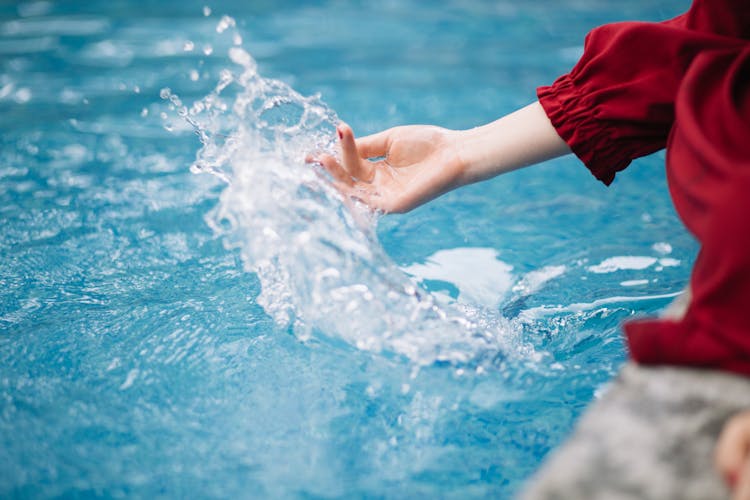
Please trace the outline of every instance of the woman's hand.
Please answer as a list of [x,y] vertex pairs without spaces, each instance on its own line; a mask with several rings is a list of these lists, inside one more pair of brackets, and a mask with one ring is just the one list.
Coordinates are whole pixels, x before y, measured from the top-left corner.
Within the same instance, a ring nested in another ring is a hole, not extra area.
[[312,160],[319,162],[331,173],[339,190],[346,195],[359,199],[371,207],[388,212],[405,212],[462,185],[486,179],[502,173],[568,153],[568,147],[557,134],[539,103],[536,102],[489,124],[465,131],[455,131],[433,126],[405,126],[393,128],[356,140],[350,127],[342,123],[337,128],[340,141],[341,159],[326,154]]
[[715,452],[715,465],[733,492],[732,499],[737,500],[750,500],[750,410],[736,415],[726,423],[718,441]]
[[457,150],[458,132],[432,126],[409,126],[397,127],[366,137],[355,140],[352,129],[343,123],[337,127],[341,150],[341,161],[328,154],[316,159],[333,175],[337,187],[345,194],[361,200],[371,207],[388,212],[405,212],[434,198],[460,185],[460,179],[464,166]]

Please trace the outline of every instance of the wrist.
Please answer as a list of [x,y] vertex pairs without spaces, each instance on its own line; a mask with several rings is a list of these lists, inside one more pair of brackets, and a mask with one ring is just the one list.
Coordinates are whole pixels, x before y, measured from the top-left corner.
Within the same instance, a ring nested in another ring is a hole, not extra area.
[[568,146],[559,136],[539,103],[535,102],[529,105],[486,125],[461,132],[459,155],[464,166],[463,176],[467,183],[481,181],[514,170],[541,162],[570,152]]
[[497,174],[491,173],[498,159],[492,157],[493,149],[491,145],[492,133],[490,129],[492,124],[489,124],[469,129],[452,131],[459,168],[459,178],[461,185],[469,184],[483,180]]

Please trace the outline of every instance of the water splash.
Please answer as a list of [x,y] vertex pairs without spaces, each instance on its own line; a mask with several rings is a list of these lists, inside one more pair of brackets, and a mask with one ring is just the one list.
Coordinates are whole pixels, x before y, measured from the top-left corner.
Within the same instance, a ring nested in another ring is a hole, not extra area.
[[[320,169],[305,163],[305,157],[313,151],[334,152],[336,115],[317,95],[304,97],[284,82],[259,76],[256,62],[240,45],[229,48],[228,57],[235,68],[223,70],[213,91],[188,107],[169,89],[162,89],[162,95],[196,131],[202,144],[191,171],[212,173],[227,182],[218,204],[207,219],[229,247],[239,249],[246,269],[258,274],[263,289],[258,302],[279,325],[291,327],[300,339],[323,335],[342,339],[360,349],[398,353],[420,365],[444,362],[464,364],[500,359],[531,347],[520,346],[515,329],[498,314],[457,304],[443,303],[416,285],[390,260],[377,241],[375,230],[377,216],[352,200],[343,199]],[[232,19],[223,17],[216,30],[221,33],[236,26]]]

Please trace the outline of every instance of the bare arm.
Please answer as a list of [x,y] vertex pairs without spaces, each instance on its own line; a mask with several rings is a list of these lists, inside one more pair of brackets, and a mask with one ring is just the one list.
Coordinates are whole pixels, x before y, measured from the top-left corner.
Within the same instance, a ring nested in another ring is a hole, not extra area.
[[[389,212],[405,212],[458,187],[490,178],[503,173],[559,156],[571,152],[564,141],[558,136],[539,103],[535,102],[492,123],[468,130],[458,131],[425,125],[397,127],[366,137],[355,140],[352,130],[344,123],[338,126],[341,150],[341,160],[327,154],[317,159],[332,175],[339,189],[346,194],[360,199],[372,207]],[[383,158],[375,161],[369,158]]]
[[460,154],[464,161],[465,167],[463,175],[464,184],[480,181],[514,170],[570,153],[568,146],[558,135],[538,101],[529,105],[484,126],[460,132]]

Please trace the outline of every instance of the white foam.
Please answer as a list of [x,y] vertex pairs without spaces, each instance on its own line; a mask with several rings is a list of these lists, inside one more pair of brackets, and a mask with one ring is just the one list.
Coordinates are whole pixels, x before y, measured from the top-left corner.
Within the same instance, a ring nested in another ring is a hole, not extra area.
[[451,283],[459,290],[459,299],[474,304],[492,308],[496,307],[502,298],[510,288],[513,281],[512,266],[499,260],[497,250],[490,248],[459,248],[440,250],[426,259],[425,263],[402,267],[403,271],[421,280],[439,280]]
[[628,287],[637,286],[648,284],[649,281],[646,279],[641,279],[637,280],[628,280],[620,282],[620,285],[624,287]]
[[559,265],[555,266],[546,266],[528,273],[517,283],[513,287],[513,291],[523,295],[530,295],[537,292],[543,286],[548,282],[564,274],[567,269],[565,265]]
[[673,249],[671,245],[669,243],[665,242],[657,242],[652,245],[652,249],[656,252],[660,254],[665,255],[671,253]]
[[125,390],[131,387],[134,383],[139,373],[139,369],[131,369],[128,373],[124,382],[120,385],[119,390]]
[[616,256],[605,259],[600,264],[588,267],[588,271],[595,273],[609,273],[624,270],[640,270],[648,268],[657,262],[657,259],[653,257],[641,256]]
[[682,292],[676,292],[674,293],[661,294],[642,296],[620,296],[608,297],[596,300],[590,302],[574,303],[564,306],[560,305],[556,306],[542,306],[526,309],[519,314],[519,318],[524,321],[536,320],[543,317],[555,314],[568,313],[576,313],[593,310],[605,305],[634,302],[669,299],[679,296]]
[[661,258],[658,262],[660,266],[667,267],[675,267],[680,265],[681,261],[677,259],[671,258]]

